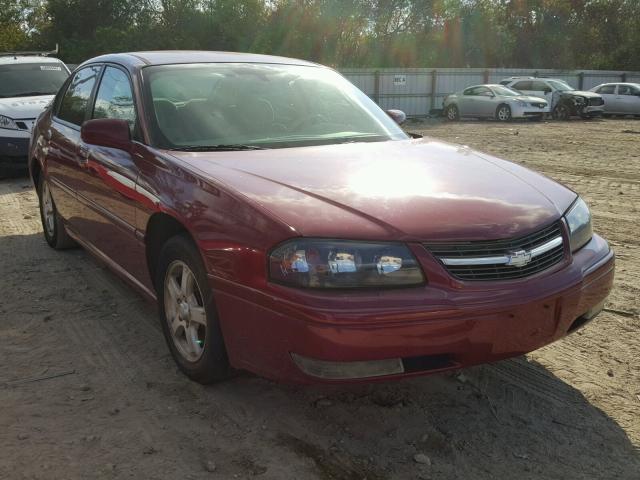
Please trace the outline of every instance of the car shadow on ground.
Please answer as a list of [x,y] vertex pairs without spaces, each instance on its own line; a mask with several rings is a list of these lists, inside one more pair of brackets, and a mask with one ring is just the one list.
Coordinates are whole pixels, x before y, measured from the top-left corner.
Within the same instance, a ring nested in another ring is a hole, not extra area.
[[[0,335],[6,348],[0,349],[0,381],[4,381],[3,407],[0,411],[0,439],[5,449],[7,471],[33,472],[40,465],[32,459],[47,455],[52,474],[65,472],[67,478],[98,472],[108,463],[124,476],[138,472],[157,478],[201,478],[212,460],[219,478],[318,478],[323,479],[488,478],[638,478],[640,455],[622,428],[578,391],[535,362],[519,358],[448,374],[373,384],[305,387],[278,384],[245,373],[217,385],[200,386],[177,372],[160,331],[156,310],[80,249],[57,252],[47,247],[31,211],[24,211],[30,226],[20,233],[0,234]],[[9,383],[36,376],[46,369],[47,373],[73,372],[63,377],[26,384]],[[0,192],[0,211],[8,195],[26,195],[24,181]],[[86,438],[99,437],[88,454]],[[23,430],[32,436],[29,442],[20,441]]]

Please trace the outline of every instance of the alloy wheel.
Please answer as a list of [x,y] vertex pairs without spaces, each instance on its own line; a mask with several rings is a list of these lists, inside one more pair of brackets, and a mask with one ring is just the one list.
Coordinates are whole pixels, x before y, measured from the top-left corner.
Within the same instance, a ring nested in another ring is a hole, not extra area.
[[45,180],[42,187],[42,211],[44,219],[44,225],[46,232],[49,237],[53,237],[55,234],[55,211],[53,201],[49,187],[47,182]]
[[503,106],[499,108],[498,113],[498,119],[501,121],[506,121],[510,119],[511,115],[510,109],[506,106]]
[[172,340],[179,353],[189,362],[197,362],[204,354],[207,323],[207,319],[203,301],[203,297],[195,276],[189,267],[182,261],[176,260],[169,265],[165,276],[164,287],[164,296],[165,314]]

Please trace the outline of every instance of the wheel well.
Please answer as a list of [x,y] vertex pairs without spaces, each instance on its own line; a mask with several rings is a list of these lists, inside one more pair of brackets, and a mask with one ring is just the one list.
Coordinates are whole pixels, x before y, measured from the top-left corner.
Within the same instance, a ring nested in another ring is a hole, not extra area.
[[147,265],[152,282],[155,284],[156,267],[158,263],[161,250],[165,243],[171,238],[177,235],[186,234],[193,240],[186,227],[173,217],[167,214],[161,213],[156,213],[151,216],[148,222],[146,230],[145,239]]
[[34,185],[36,189],[38,188],[38,184],[41,173],[41,168],[40,164],[38,160],[34,158],[31,162],[31,169],[30,171],[32,180]]

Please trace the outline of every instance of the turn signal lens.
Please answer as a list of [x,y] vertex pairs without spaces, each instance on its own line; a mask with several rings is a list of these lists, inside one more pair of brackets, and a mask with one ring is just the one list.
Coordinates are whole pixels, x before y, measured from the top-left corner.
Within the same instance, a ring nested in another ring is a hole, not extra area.
[[586,203],[579,197],[565,215],[566,220],[570,231],[570,243],[572,252],[574,252],[583,246],[591,240],[593,234],[592,230],[591,213]]

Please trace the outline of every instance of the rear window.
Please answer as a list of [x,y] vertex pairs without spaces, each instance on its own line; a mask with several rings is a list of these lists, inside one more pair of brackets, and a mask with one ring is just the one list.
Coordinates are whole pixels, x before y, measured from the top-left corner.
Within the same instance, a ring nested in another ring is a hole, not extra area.
[[0,65],[0,98],[24,97],[28,96],[47,95],[52,95],[56,93],[68,77],[68,72],[65,66],[60,62],[58,63],[27,63],[4,65]]

